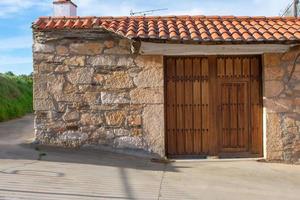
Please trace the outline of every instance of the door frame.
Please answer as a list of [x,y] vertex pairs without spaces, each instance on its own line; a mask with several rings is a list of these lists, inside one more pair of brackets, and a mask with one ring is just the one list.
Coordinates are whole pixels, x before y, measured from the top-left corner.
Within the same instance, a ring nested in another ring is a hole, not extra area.
[[[167,79],[166,81],[167,73],[166,69],[167,65],[166,59],[174,57],[179,58],[198,58],[204,57],[208,58],[209,66],[213,65],[213,67],[209,67],[209,87],[210,91],[214,93],[214,95],[210,95],[210,101],[215,101],[215,98],[213,98],[218,90],[218,89],[215,85],[217,84],[210,84],[216,81],[217,75],[216,71],[217,67],[217,57],[220,56],[259,56],[260,72],[260,98],[261,104],[260,102],[261,110],[260,108],[261,121],[261,125],[262,129],[260,135],[261,133],[261,153],[259,157],[265,156],[265,112],[263,108],[263,95],[264,91],[263,84],[264,86],[263,79],[263,60],[261,54],[256,54],[250,55],[202,55],[180,56],[163,56],[163,68],[164,98],[164,138],[165,156],[169,158],[168,149],[168,145],[167,122]],[[209,148],[211,149],[208,156],[218,156],[220,152],[219,140],[218,127],[214,124],[210,122],[209,126],[212,131],[210,137],[215,139],[210,140],[216,142],[210,142],[211,147]],[[218,110],[216,106],[210,106],[210,115],[218,115]],[[246,157],[249,155],[247,153]]]

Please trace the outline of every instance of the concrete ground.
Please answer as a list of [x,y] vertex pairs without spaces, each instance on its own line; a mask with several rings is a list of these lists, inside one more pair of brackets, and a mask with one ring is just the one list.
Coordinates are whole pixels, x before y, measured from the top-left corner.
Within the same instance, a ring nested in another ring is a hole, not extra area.
[[[275,200],[279,199],[290,200],[300,199],[300,165],[270,164],[244,160],[236,161],[225,160],[207,161],[181,161],[168,164],[154,163],[146,159],[112,153],[89,150],[70,150],[47,148],[42,148],[38,151],[24,142],[33,137],[33,116],[26,117],[0,124],[0,200],[13,200],[18,199],[35,200],[53,200],[62,199],[67,200],[116,199],[120,200],[125,199],[173,199],[184,200],[195,199],[246,200],[251,199],[260,200]],[[41,160],[37,160],[40,153],[47,153]]]

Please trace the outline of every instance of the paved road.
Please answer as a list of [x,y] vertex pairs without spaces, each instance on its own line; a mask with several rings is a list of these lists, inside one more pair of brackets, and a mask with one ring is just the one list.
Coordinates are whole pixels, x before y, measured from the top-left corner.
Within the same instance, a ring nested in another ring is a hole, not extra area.
[[[292,200],[300,199],[300,166],[280,164],[270,164],[251,161],[203,161],[191,162],[183,161],[167,164],[154,163],[144,159],[111,153],[88,150],[75,151],[59,149],[43,148],[38,151],[23,142],[32,137],[33,133],[32,116],[27,116],[23,118],[0,124],[0,200],[7,200],[45,200],[55,200],[62,199],[71,200],[114,199],[118,200],[129,199],[147,199],[160,200],[175,199],[181,200],[190,199],[203,199],[224,200],[229,199],[246,200],[250,199],[261,200],[275,200],[279,199]],[[38,156],[41,152],[47,154],[41,161],[37,160]]]

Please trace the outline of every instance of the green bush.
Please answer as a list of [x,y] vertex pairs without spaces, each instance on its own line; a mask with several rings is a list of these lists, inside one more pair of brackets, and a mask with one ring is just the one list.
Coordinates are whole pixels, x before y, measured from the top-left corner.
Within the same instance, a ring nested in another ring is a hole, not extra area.
[[4,74],[0,74],[0,122],[15,118],[20,117],[24,115],[33,111],[33,105],[32,100],[33,102],[32,91],[32,75],[26,76],[27,75],[15,76],[12,72],[8,72]]

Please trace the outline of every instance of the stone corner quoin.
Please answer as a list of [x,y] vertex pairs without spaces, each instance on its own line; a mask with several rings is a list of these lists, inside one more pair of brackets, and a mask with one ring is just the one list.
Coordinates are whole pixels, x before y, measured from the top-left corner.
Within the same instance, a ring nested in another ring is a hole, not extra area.
[[132,45],[130,40],[106,33],[96,33],[86,31],[77,31],[71,32],[52,31],[42,32],[34,31],[33,55],[34,59],[34,100],[36,140],[43,144],[71,147],[80,147],[84,145],[99,145],[114,149],[137,149],[164,157],[164,123],[163,104],[164,100],[163,91],[163,56],[142,56],[131,52]]

